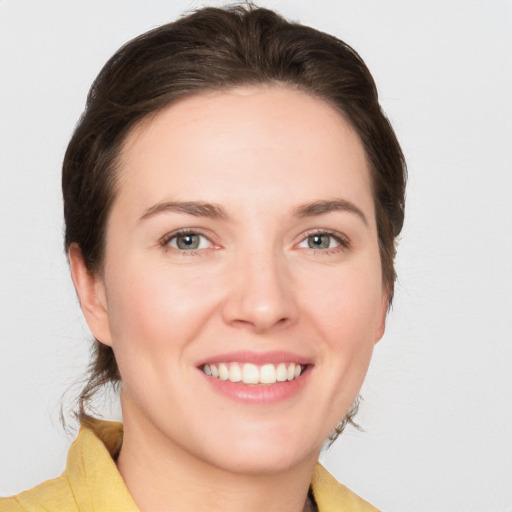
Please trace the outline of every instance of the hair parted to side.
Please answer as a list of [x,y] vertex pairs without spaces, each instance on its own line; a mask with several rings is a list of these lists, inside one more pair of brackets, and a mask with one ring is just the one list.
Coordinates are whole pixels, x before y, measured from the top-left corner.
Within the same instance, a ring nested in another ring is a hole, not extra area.
[[[358,133],[366,152],[370,168],[375,206],[383,280],[391,300],[395,279],[394,260],[396,239],[403,225],[406,170],[404,158],[395,135],[379,104],[376,86],[368,69],[355,51],[339,39],[309,27],[288,21],[271,10],[245,5],[222,8],[204,8],[146,33],[128,42],[107,62],[92,85],[85,108],[69,144],[64,158],[62,177],[65,225],[65,249],[75,242],[80,248],[86,265],[92,275],[102,275],[107,219],[117,192],[118,162],[123,144],[129,132],[142,120],[174,102],[191,95],[249,85],[272,85],[289,87],[306,92],[329,103],[343,115]],[[96,391],[107,383],[117,386],[121,379],[112,349],[96,340],[89,370],[89,377],[80,395],[78,415],[83,423],[90,418],[90,401]],[[351,423],[357,407],[353,407],[342,424]]]

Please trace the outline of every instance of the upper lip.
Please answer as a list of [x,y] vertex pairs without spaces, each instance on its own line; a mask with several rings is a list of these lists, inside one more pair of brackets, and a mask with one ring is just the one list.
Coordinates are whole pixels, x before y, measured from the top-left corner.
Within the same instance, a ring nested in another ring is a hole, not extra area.
[[209,364],[237,362],[242,363],[250,363],[258,365],[268,364],[289,363],[295,363],[303,365],[307,365],[312,364],[312,359],[308,357],[287,351],[268,351],[264,352],[244,351],[235,351],[211,356],[200,361],[198,367]]

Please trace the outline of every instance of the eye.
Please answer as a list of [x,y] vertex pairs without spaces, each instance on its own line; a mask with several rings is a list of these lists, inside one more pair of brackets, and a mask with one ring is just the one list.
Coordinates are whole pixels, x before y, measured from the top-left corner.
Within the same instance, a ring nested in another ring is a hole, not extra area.
[[341,236],[335,235],[331,233],[321,232],[317,232],[309,235],[302,241],[297,246],[301,248],[306,248],[323,251],[348,246],[348,242],[344,240]]
[[211,241],[205,236],[201,234],[193,232],[181,232],[170,235],[162,241],[163,245],[169,246],[180,251],[191,251],[203,249],[206,249],[212,246]]

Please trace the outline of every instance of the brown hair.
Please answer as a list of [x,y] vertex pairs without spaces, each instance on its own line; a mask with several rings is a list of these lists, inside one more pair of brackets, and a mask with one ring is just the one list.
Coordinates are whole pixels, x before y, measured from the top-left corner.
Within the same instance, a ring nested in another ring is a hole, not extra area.
[[[392,298],[395,275],[394,265],[395,241],[403,225],[406,172],[404,158],[394,133],[379,104],[376,86],[368,69],[355,51],[339,39],[309,27],[287,21],[271,10],[246,5],[224,8],[205,8],[139,36],[126,44],[106,63],[91,87],[85,108],[66,151],[62,177],[64,204],[66,251],[73,242],[80,247],[86,266],[92,274],[101,274],[103,259],[107,218],[116,194],[117,171],[116,166],[123,143],[131,129],[145,117],[186,96],[244,85],[273,84],[295,88],[329,102],[351,123],[361,139],[370,164],[383,278],[383,282]],[[96,341],[88,380],[80,395],[79,416],[85,421],[91,397],[103,384],[119,384],[120,376],[112,349]],[[353,409],[344,421],[352,422]]]

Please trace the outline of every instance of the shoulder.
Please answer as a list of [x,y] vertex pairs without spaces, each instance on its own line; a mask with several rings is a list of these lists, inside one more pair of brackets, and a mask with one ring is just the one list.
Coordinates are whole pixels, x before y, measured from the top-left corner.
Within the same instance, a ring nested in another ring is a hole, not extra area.
[[345,486],[337,481],[323,466],[317,464],[313,477],[311,487],[319,512],[343,512],[347,511],[354,512],[379,512],[378,509],[360,497]]
[[32,489],[9,498],[0,500],[0,512],[120,512],[137,512],[137,508],[116,466],[114,458],[122,441],[122,424],[96,420],[82,426],[78,436],[69,449],[65,472],[58,478],[47,481]]
[[78,510],[69,481],[65,474],[55,479],[49,480],[29,490],[16,495],[12,497],[0,499],[0,512],[78,512]]

